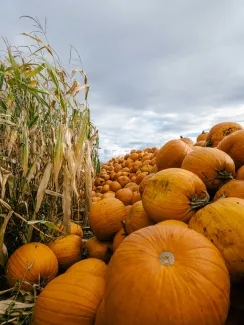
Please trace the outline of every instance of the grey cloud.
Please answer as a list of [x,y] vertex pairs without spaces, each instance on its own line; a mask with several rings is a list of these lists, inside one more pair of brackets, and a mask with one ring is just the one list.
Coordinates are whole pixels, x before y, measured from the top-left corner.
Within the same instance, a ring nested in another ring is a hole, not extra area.
[[[192,135],[207,129],[213,124],[225,120],[243,121],[244,83],[244,45],[243,40],[244,32],[244,8],[242,0],[229,1],[225,0],[184,0],[151,0],[135,1],[123,0],[94,0],[89,2],[84,0],[44,0],[40,2],[27,0],[15,0],[14,4],[9,0],[0,5],[2,13],[0,24],[1,35],[6,36],[12,44],[22,42],[18,34],[22,32],[29,32],[34,29],[30,21],[19,19],[21,15],[37,16],[42,23],[47,16],[48,38],[64,62],[68,62],[70,44],[79,50],[91,89],[89,99],[92,119],[100,130],[101,145],[107,152],[101,152],[102,158],[137,147],[142,147],[148,143],[159,145],[173,137]],[[78,64],[74,59],[72,64]],[[0,42],[0,49],[4,44]],[[173,114],[171,118],[168,114]]]

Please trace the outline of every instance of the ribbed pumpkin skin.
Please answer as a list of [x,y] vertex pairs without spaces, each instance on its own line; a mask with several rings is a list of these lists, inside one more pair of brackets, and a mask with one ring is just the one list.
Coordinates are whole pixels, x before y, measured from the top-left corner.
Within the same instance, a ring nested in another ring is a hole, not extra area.
[[105,310],[104,299],[103,299],[98,309],[96,316],[95,323],[94,325],[107,325],[105,317]]
[[181,226],[187,228],[188,228],[188,224],[185,223],[181,221],[172,219],[168,219],[170,220],[167,220],[157,223],[157,225],[161,225],[165,226],[163,225],[177,226]]
[[97,310],[102,300],[104,294],[105,282],[103,278],[88,273],[76,274],[65,273],[65,274],[59,276],[49,283],[44,289],[38,297],[35,304],[33,315],[32,325],[59,325],[63,324],[72,325],[93,325],[95,320]]
[[81,260],[82,242],[82,238],[76,235],[69,235],[65,237],[60,237],[53,241],[48,244],[49,248],[53,251],[57,258],[60,267],[65,270],[75,263]]
[[145,210],[152,220],[157,223],[164,220],[170,219],[174,219],[186,222],[194,215],[196,211],[191,204],[195,197],[207,200],[206,187],[199,177],[191,172],[180,168],[171,168],[159,172],[149,180],[142,196],[142,203]]
[[[10,257],[7,263],[5,272],[7,281],[10,287],[13,287],[18,279],[23,280],[31,284],[37,284],[43,281],[47,283],[53,279],[57,275],[58,271],[58,262],[56,257],[52,250],[44,244],[37,242],[33,242],[24,245],[17,249]],[[33,288],[27,284],[23,284],[22,289],[26,290],[30,290]]]
[[[209,325],[224,325],[228,313],[230,285],[229,275],[222,256],[211,242],[196,232],[182,226],[160,226],[156,225],[141,229],[127,237],[114,254],[108,266],[104,299],[105,303],[105,317],[108,325],[160,325],[194,325],[198,324]],[[162,257],[165,253],[172,256],[165,257],[164,262]],[[172,265],[165,265],[167,262]]]
[[139,230],[139,229],[155,224],[147,214],[144,209],[142,203],[142,201],[139,201],[134,204],[133,205],[131,211],[130,211],[128,216],[125,220],[125,225],[126,231],[128,234],[128,235],[135,231]]
[[206,206],[197,212],[192,218],[189,223],[189,228],[193,229],[207,237],[218,248],[226,262],[230,274],[236,278],[240,275],[244,273],[244,237],[243,233],[244,225],[244,199],[228,197],[228,198],[220,199]]
[[150,179],[154,176],[156,175],[154,174],[150,174],[148,175],[144,178],[140,184],[139,189],[139,191],[142,197],[145,188],[149,180]]
[[96,258],[101,260],[105,262],[106,263],[108,263],[111,257],[113,252],[112,248],[113,242],[111,241],[100,241],[95,237],[88,239],[85,245],[88,251],[88,256],[92,258]]
[[236,169],[239,169],[243,164],[244,166],[244,130],[239,130],[226,137],[219,143],[218,148],[218,149],[223,151],[229,155],[234,161],[236,166]]
[[243,128],[240,124],[233,122],[222,122],[213,126],[210,130],[206,138],[206,142],[207,146],[213,147],[217,147],[221,140],[225,137],[229,135],[238,130],[244,129]]
[[106,263],[99,259],[95,258],[88,258],[73,264],[70,268],[69,267],[65,273],[70,273],[70,272],[79,274],[81,273],[85,273],[87,272],[96,276],[101,276],[104,278],[105,278],[107,270],[107,266]]
[[[212,191],[216,191],[225,181],[234,177],[235,173],[235,166],[234,162],[229,155],[215,148],[209,148],[205,147],[203,148],[199,148],[189,153],[184,159],[181,167],[192,172],[202,179],[208,190]],[[226,175],[225,178],[217,178],[221,175]]]
[[244,199],[244,180],[233,180],[225,184],[218,190],[213,199],[213,201],[215,201],[221,198],[229,197],[233,197],[240,198]]
[[115,252],[121,243],[126,237],[127,236],[124,229],[123,228],[119,230],[115,236],[113,242],[113,252]]
[[186,155],[193,150],[192,149],[192,148],[184,142],[180,140],[170,140],[164,145],[162,147],[159,151],[156,157],[156,164],[158,168],[159,171],[162,170],[169,168],[180,168],[183,160]]
[[103,199],[92,206],[89,216],[90,225],[97,239],[102,240],[108,240],[112,239],[115,234],[120,230],[121,226],[121,221],[125,219],[127,215],[126,209],[123,203],[119,200],[115,198],[107,198]]
[[239,168],[236,174],[236,180],[244,180],[244,166],[243,166]]

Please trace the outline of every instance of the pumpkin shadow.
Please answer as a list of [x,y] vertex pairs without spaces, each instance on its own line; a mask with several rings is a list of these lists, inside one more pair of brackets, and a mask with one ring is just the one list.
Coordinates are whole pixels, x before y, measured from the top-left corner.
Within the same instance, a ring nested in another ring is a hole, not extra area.
[[225,325],[243,325],[244,313],[244,282],[236,284],[232,284],[230,300],[230,308],[227,320]]

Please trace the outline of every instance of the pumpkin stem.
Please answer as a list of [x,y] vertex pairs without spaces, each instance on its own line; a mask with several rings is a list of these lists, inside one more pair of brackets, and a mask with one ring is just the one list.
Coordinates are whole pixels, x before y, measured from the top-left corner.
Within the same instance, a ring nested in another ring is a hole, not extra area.
[[165,266],[169,266],[173,265],[175,261],[175,257],[174,256],[171,252],[166,251],[161,253],[160,252],[159,259],[160,263]]
[[190,205],[190,207],[191,205],[190,210],[194,210],[202,207],[208,204],[210,198],[209,194],[205,191],[201,191],[206,194],[205,198],[200,199],[200,198],[196,197],[198,196],[196,194],[191,201]]
[[212,147],[213,143],[211,139],[209,141],[205,142],[204,146],[207,147]]
[[184,138],[181,134],[180,138],[183,139]]
[[205,134],[205,131],[203,129],[202,134]]
[[228,172],[224,169],[222,170],[217,170],[216,168],[216,172],[218,173],[218,177],[217,175],[216,179],[228,179],[232,180],[233,178],[233,177],[232,173]]

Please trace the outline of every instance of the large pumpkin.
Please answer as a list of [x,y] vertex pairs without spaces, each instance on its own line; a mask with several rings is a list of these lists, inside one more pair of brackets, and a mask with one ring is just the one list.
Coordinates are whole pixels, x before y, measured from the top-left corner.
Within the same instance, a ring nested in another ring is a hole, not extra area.
[[205,145],[209,147],[217,147],[220,141],[225,137],[238,130],[244,129],[243,128],[239,123],[231,122],[222,122],[213,126],[210,130],[206,138],[206,143]]
[[189,227],[206,236],[218,248],[226,262],[228,268],[231,274],[234,278],[238,278],[239,276],[243,276],[244,270],[244,237],[243,233],[244,225],[244,199],[228,197],[228,198],[220,199],[206,206],[197,212],[192,218],[189,223]]
[[72,272],[72,274],[76,273],[80,274],[81,273],[87,272],[94,275],[99,276],[103,276],[101,277],[105,278],[107,270],[107,266],[106,263],[99,259],[95,258],[88,258],[74,264],[69,268],[67,269],[66,273],[68,273]]
[[178,168],[171,168],[159,172],[148,181],[142,196],[142,203],[146,212],[155,223],[169,219],[177,219],[186,222],[195,214],[197,209],[208,203],[209,197],[205,185],[199,177],[190,171]]
[[155,224],[147,214],[144,209],[142,203],[142,201],[139,201],[134,204],[133,204],[132,208],[129,213],[126,219],[125,220],[125,228],[128,235],[135,231],[139,230],[139,229]]
[[113,242],[111,241],[99,241],[96,237],[92,237],[86,241],[85,247],[86,247],[88,252],[88,256],[92,258],[96,258],[108,263],[113,253],[113,249],[112,248]]
[[55,255],[51,249],[45,245],[41,243],[37,242],[33,242],[24,245],[17,249],[10,257],[7,263],[6,268],[6,278],[8,283],[10,287],[14,287],[18,280],[22,283],[21,288],[25,290],[31,290],[33,284],[39,284],[44,285],[53,279],[57,275],[58,271],[58,261]]
[[192,148],[184,142],[180,140],[171,140],[162,146],[158,153],[156,157],[156,164],[158,168],[159,171],[164,169],[171,168],[180,168],[183,160],[188,153],[192,151]]
[[244,180],[244,164],[243,166],[239,168],[236,174],[236,179],[239,180]]
[[87,325],[93,325],[95,320],[97,310],[103,298],[105,285],[105,280],[101,277],[90,274],[87,272],[79,274],[74,274],[66,273],[57,277],[46,286],[36,300],[33,314],[32,325],[59,325],[63,324],[72,325],[82,324]]
[[209,191],[216,191],[222,184],[228,180],[233,179],[235,172],[235,166],[234,162],[229,155],[215,148],[208,148],[199,148],[189,153],[184,159],[181,167],[192,172],[200,177],[206,186]]
[[48,244],[49,248],[53,251],[57,258],[60,267],[65,270],[69,268],[70,266],[79,261],[80,261],[83,248],[82,245],[82,238],[76,235],[69,235],[65,237],[60,237],[53,241],[52,241]]
[[126,209],[123,203],[119,200],[115,198],[107,198],[103,199],[92,206],[89,216],[90,225],[97,239],[102,240],[108,240],[112,239],[115,234],[120,230],[121,226],[121,221],[125,219],[127,215]]
[[243,198],[244,200],[244,180],[233,180],[225,184],[218,190],[213,199],[215,201],[218,199],[228,197],[232,197]]
[[240,130],[231,134],[227,137],[226,137],[219,143],[218,148],[218,149],[223,151],[229,155],[234,161],[236,166],[236,169],[239,169],[243,164],[244,166],[244,130]]
[[161,225],[166,226],[164,225],[179,226],[185,227],[187,228],[188,226],[189,225],[181,221],[172,219],[167,219],[169,220],[165,220],[161,222],[157,223],[157,225]]
[[122,243],[113,256],[108,266],[104,299],[105,305],[105,318],[108,325],[149,325],[156,325],[160,324],[171,325],[194,325],[199,324],[224,325],[228,313],[230,285],[229,275],[222,256],[212,243],[200,234],[182,226],[160,226],[156,225],[141,229],[127,237]]

